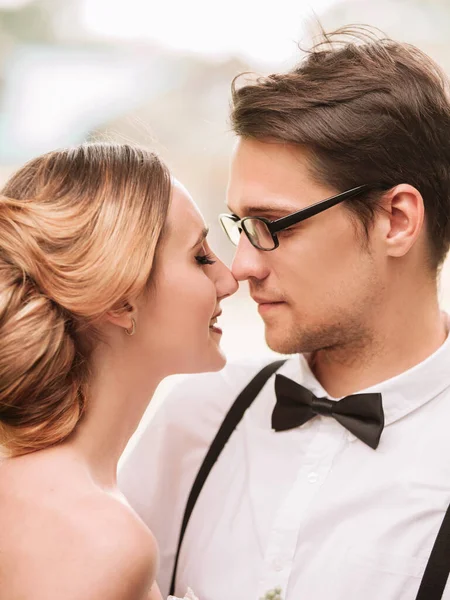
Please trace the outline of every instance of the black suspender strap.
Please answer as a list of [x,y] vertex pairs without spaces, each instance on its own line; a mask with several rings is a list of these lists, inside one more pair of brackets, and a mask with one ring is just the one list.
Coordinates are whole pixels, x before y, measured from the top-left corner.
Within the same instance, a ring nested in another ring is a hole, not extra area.
[[449,574],[450,566],[450,506],[446,512],[435,542],[428,562],[423,577],[416,600],[441,600],[443,595]]
[[197,500],[205,482],[211,470],[221,453],[225,445],[233,432],[242,419],[245,412],[249,407],[257,396],[273,373],[274,373],[287,361],[283,360],[278,360],[264,367],[250,382],[239,395],[229,410],[210,447],[196,477],[187,502],[182,522],[175,559],[170,590],[170,595],[175,594],[175,586],[178,563],[181,547],[185,532],[191,515]]

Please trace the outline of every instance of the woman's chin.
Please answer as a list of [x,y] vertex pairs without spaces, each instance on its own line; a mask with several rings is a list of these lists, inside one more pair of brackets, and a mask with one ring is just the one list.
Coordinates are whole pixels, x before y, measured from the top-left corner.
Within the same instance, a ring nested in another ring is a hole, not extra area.
[[208,356],[205,356],[201,359],[199,359],[197,368],[193,371],[198,373],[203,372],[212,372],[219,371],[225,366],[227,359],[219,345],[214,346],[216,347],[208,349]]
[[172,363],[170,371],[164,376],[180,374],[190,374],[220,371],[226,364],[227,360],[220,347],[216,343],[214,346],[210,346],[203,352],[197,356],[189,355],[186,360],[182,360],[176,363]]
[[222,350],[218,347],[217,359],[216,359],[214,367],[209,370],[214,371],[218,371],[222,369],[226,365],[227,359],[225,355]]

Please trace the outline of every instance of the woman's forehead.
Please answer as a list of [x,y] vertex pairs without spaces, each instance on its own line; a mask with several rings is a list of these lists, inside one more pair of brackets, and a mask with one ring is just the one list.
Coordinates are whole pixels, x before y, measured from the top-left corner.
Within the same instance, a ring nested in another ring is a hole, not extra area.
[[167,218],[167,225],[168,237],[172,239],[173,243],[193,246],[201,233],[205,227],[204,221],[200,211],[188,191],[181,183],[174,179],[173,182],[171,202]]

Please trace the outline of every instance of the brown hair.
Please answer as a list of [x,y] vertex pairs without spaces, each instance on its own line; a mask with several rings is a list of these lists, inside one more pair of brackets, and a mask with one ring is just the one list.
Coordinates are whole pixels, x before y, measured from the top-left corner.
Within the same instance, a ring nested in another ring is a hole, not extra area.
[[[450,105],[447,92],[447,80],[433,61],[416,47],[385,38],[379,39],[358,27],[342,29],[327,35],[307,53],[305,60],[290,72],[270,75],[238,87],[239,76],[233,81],[231,122],[235,133],[242,137],[274,142],[299,144],[310,152],[312,173],[319,180],[341,191],[366,183],[380,184],[384,190],[401,183],[409,183],[419,190],[424,200],[430,251],[428,259],[434,270],[442,263],[450,243]],[[354,211],[368,233],[380,196],[379,192],[366,195],[345,204],[349,210]]]
[[97,337],[96,323],[108,310],[125,310],[127,299],[145,290],[148,285],[157,245],[164,227],[170,200],[171,184],[169,172],[156,155],[144,149],[123,144],[92,143],[50,153],[30,161],[8,181],[0,194],[0,443],[8,455],[17,455],[41,449],[62,441],[72,432],[84,412],[89,378],[89,359]]

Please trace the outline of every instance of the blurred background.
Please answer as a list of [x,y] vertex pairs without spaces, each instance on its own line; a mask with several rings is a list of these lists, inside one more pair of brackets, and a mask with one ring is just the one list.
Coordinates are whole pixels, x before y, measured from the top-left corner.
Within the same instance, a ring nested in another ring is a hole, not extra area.
[[[328,31],[349,23],[364,23],[378,27],[390,36],[416,44],[432,56],[450,73],[450,1],[446,0],[281,0],[265,3],[258,0],[230,0],[226,2],[193,0],[0,0],[0,186],[12,171],[33,156],[55,148],[93,139],[129,141],[150,145],[161,153],[178,179],[188,187],[211,227],[210,243],[216,252],[231,264],[232,250],[219,228],[216,215],[224,209],[228,162],[233,142],[227,121],[231,80],[238,73],[249,70],[264,74],[290,68],[302,57],[296,44],[307,46],[317,29],[317,18]],[[230,360],[271,352],[265,347],[262,324],[253,305],[246,296],[245,285],[240,292],[225,303],[221,324],[224,330],[223,346]],[[450,309],[450,262],[442,272],[441,292],[443,307]]]

